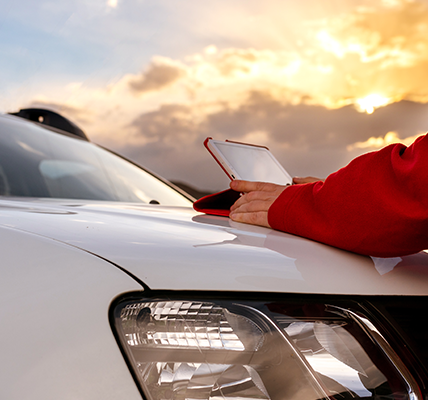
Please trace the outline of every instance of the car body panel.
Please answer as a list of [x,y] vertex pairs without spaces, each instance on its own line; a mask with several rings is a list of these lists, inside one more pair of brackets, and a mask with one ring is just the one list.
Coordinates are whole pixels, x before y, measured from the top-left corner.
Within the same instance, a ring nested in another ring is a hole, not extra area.
[[0,378],[0,399],[32,399],[36,400],[63,399],[142,399],[118,347],[109,325],[108,310],[112,301],[118,294],[143,289],[136,281],[106,261],[65,244],[11,228],[0,226],[1,259],[0,300],[0,338],[1,369]]
[[384,259],[365,257],[271,229],[236,223],[227,218],[202,215],[188,208],[106,202],[43,199],[37,200],[10,199],[1,202],[0,212],[2,224],[51,238],[85,250],[103,257],[120,266],[136,276],[153,290],[195,290],[364,295],[428,295],[428,255],[424,252],[410,256]]

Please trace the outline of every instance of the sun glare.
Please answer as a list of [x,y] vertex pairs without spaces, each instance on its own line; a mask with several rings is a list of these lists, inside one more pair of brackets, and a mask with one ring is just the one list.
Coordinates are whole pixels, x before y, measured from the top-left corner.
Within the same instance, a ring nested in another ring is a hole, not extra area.
[[390,99],[382,96],[378,94],[371,94],[361,99],[357,99],[355,104],[357,108],[360,112],[365,112],[368,114],[372,114],[375,110],[375,109],[380,107],[385,106],[390,103]]

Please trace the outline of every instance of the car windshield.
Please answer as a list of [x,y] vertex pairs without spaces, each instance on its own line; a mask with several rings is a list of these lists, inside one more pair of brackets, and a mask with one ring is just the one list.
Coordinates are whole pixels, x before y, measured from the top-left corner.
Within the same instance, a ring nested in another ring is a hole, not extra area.
[[192,202],[159,179],[135,165],[89,142],[53,132],[30,122],[18,120],[13,117],[0,117],[0,196],[21,196],[113,201],[150,203],[179,206],[189,206]]

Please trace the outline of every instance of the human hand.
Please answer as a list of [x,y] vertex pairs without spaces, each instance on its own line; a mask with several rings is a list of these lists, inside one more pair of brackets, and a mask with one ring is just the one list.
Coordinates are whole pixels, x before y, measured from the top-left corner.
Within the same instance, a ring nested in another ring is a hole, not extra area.
[[231,209],[230,218],[234,221],[269,227],[268,220],[268,211],[270,207],[286,187],[286,186],[269,183],[234,180],[230,183],[230,187],[234,190],[243,193],[245,193],[232,205]]
[[319,181],[324,181],[324,179],[322,179],[314,177],[293,177],[293,183],[296,184],[300,184],[311,183]]

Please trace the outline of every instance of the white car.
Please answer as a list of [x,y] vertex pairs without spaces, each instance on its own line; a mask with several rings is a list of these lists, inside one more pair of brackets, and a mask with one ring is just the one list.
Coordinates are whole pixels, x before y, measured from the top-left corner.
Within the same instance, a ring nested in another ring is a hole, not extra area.
[[[149,400],[184,399],[280,399],[303,400],[330,399],[422,400],[428,397],[428,338],[426,324],[428,308],[428,254],[424,252],[400,258],[380,259],[357,255],[270,229],[236,223],[227,218],[197,214],[192,208],[192,199],[149,172],[89,142],[77,127],[56,124],[50,112],[35,117],[30,111],[24,117],[43,122],[31,122],[17,116],[0,115],[0,364],[0,399],[145,399]],[[73,133],[44,125],[50,123]]]

